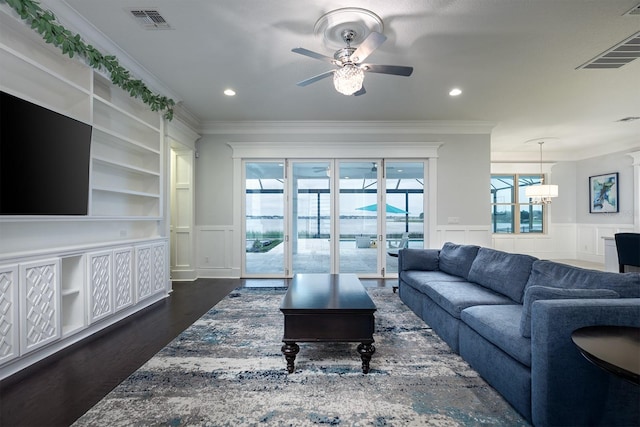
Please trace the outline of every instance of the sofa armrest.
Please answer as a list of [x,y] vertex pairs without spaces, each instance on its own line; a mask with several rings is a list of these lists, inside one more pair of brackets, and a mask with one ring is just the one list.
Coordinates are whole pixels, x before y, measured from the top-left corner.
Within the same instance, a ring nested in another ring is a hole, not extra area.
[[597,325],[640,326],[640,298],[624,298],[620,299],[543,300],[532,303],[532,364],[531,368],[532,418],[534,425],[552,426],[557,425],[640,425],[640,388],[597,367],[583,357],[571,339],[572,332],[582,327]]
[[416,270],[423,271],[429,271],[438,270],[440,249],[410,249],[406,248],[399,251],[398,255],[398,271]]

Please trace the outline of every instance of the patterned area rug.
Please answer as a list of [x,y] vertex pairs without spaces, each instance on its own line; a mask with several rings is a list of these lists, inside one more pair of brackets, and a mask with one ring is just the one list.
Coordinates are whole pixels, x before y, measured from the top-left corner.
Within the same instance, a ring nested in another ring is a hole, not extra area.
[[324,425],[371,426],[427,425],[432,426],[526,426],[526,422],[424,323],[409,310],[389,288],[367,288],[378,309],[376,316],[375,351],[369,374],[362,374],[360,358],[356,351],[357,343],[301,343],[294,374],[287,374],[285,361],[280,350],[283,331],[283,316],[278,308],[285,291],[281,289],[243,288],[233,292],[175,339],[77,421],[76,426],[166,425],[229,426],[259,425],[300,426]]

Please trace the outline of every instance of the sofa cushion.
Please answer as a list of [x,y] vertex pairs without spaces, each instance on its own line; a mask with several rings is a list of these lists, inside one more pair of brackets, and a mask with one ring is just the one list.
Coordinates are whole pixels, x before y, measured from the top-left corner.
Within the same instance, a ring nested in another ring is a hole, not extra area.
[[533,302],[540,300],[569,299],[589,299],[618,298],[619,294],[613,290],[607,289],[567,289],[539,286],[531,286],[526,289],[525,293],[521,319],[520,320],[520,332],[523,337],[531,337],[531,311]]
[[479,284],[509,297],[514,301],[518,303],[522,303],[524,288],[530,276],[532,264],[537,258],[528,255],[520,254],[514,254],[483,247],[479,249],[468,275],[468,280]]
[[462,311],[461,316],[461,320],[477,333],[491,343],[527,367],[531,367],[531,341],[521,335],[519,326],[522,312],[522,305],[517,305],[494,305],[488,306],[484,305],[469,307]]
[[419,289],[424,293],[439,306],[456,319],[460,319],[460,315],[461,311],[468,307],[476,305],[498,305],[513,304],[513,301],[507,297],[473,283],[465,281],[458,282],[446,281],[433,281]]
[[559,288],[580,289],[610,289],[616,291],[622,298],[636,298],[640,297],[640,273],[616,273],[599,271],[580,268],[550,261],[537,260],[533,264],[531,273],[525,289],[531,286],[542,286]]
[[465,281],[465,279],[439,271],[400,271],[400,280],[417,289],[420,289],[424,286],[428,286],[428,283],[436,281],[451,281],[460,282]]
[[479,247],[472,245],[460,245],[449,242],[446,242],[440,251],[439,258],[439,269],[444,272],[458,276],[467,279],[469,271],[478,251]]
[[398,252],[398,271],[413,270],[438,270],[439,266],[439,250],[435,249],[414,249],[404,248]]

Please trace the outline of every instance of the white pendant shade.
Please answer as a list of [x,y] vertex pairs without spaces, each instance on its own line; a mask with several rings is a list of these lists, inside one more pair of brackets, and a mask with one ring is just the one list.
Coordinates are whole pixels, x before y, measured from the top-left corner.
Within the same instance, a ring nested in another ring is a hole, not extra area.
[[356,66],[348,64],[338,69],[334,72],[333,79],[335,89],[342,94],[347,95],[351,95],[360,90],[364,79],[364,74],[363,70]]
[[533,185],[525,188],[525,196],[530,199],[533,203],[537,203],[550,204],[553,197],[558,197],[558,185],[545,185],[542,170],[542,146],[544,143],[544,141],[540,141],[538,142],[540,149],[540,168],[541,184],[537,185]]
[[558,196],[558,185],[544,185],[536,185],[530,186],[525,188],[525,193],[526,197],[531,199],[535,203],[550,203],[551,199]]

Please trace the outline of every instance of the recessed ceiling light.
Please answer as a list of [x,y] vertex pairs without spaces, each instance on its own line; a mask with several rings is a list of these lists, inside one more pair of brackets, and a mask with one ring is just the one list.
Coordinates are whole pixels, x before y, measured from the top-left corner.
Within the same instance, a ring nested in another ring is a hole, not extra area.
[[459,96],[462,92],[462,90],[458,88],[453,88],[449,93],[450,96]]
[[236,92],[234,90],[230,89],[225,89],[223,93],[227,96],[235,96],[236,94]]

